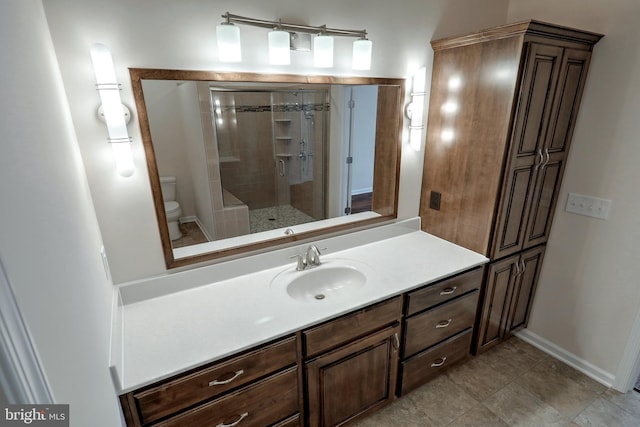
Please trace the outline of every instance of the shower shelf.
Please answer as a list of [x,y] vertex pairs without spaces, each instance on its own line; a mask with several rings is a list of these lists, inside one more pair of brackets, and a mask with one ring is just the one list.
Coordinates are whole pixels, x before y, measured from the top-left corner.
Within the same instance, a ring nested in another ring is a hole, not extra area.
[[291,154],[287,153],[278,153],[277,152],[276,157],[281,158],[291,158],[292,156]]
[[293,120],[289,119],[274,119],[274,122],[283,123],[289,123]]
[[280,136],[279,137],[275,137],[276,140],[280,140],[287,141],[292,139],[292,137],[288,137]]

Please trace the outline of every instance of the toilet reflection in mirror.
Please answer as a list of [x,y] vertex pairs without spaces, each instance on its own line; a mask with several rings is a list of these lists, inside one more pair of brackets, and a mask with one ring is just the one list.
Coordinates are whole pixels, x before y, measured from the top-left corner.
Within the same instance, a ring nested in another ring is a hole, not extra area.
[[182,212],[180,205],[176,200],[176,178],[171,176],[172,177],[161,176],[160,179],[162,195],[168,224],[169,234],[172,241],[182,238],[182,233],[179,227],[179,222]]

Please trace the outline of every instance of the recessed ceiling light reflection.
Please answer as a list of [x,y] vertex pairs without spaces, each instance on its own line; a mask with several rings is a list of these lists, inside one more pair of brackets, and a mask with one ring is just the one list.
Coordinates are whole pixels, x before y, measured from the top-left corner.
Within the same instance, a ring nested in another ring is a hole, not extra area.
[[441,138],[443,142],[448,143],[452,142],[454,140],[455,134],[453,130],[451,129],[444,129],[441,133]]
[[462,81],[460,77],[458,76],[454,76],[450,78],[448,82],[448,86],[449,90],[454,91],[458,90],[461,86],[462,85]]
[[459,107],[457,102],[453,101],[447,101],[441,106],[441,110],[443,113],[450,114],[454,114],[458,111]]

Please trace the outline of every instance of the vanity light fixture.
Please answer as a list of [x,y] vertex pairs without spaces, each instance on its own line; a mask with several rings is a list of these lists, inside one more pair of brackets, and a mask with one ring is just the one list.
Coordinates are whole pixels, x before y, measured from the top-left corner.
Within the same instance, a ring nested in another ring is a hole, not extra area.
[[241,62],[241,50],[240,29],[231,23],[228,14],[226,22],[223,22],[216,27],[216,32],[218,52],[219,60],[223,62]]
[[334,41],[332,36],[328,35],[323,31],[313,39],[313,44],[314,66],[320,68],[329,68],[333,67],[333,51]]
[[425,88],[426,84],[426,67],[421,67],[414,75],[411,96],[411,102],[406,106],[405,114],[410,121],[409,132],[409,139],[410,145],[415,151],[419,151],[421,147],[422,135],[424,128],[424,106],[426,94]]
[[108,140],[112,148],[118,173],[124,177],[132,176],[135,170],[130,143],[131,139],[128,134],[126,117],[130,115],[128,109],[122,104],[120,96],[120,86],[117,82],[111,52],[104,44],[95,44],[91,46],[90,52],[96,77],[96,86],[102,103],[101,108],[108,131]]
[[280,24],[273,30],[268,33],[269,56],[270,64],[275,65],[290,65],[290,51],[291,37],[290,33],[282,29],[281,22]]
[[241,61],[240,30],[233,24],[240,24],[271,29],[268,35],[270,64],[286,65],[290,64],[290,49],[302,50],[293,45],[292,39],[299,33],[316,34],[313,40],[314,58],[314,66],[319,67],[333,67],[333,36],[356,37],[357,39],[353,44],[353,58],[352,65],[354,70],[369,70],[371,65],[372,43],[367,37],[367,30],[350,30],[331,28],[324,26],[315,26],[287,23],[280,21],[272,21],[257,19],[226,13],[221,16],[226,20],[216,27],[219,59],[224,62],[237,62]]

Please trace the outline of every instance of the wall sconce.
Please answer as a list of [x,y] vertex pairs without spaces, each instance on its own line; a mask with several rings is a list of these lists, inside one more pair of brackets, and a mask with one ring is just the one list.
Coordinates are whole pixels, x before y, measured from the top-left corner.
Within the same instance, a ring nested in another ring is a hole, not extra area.
[[[271,29],[268,36],[269,44],[269,56],[271,64],[280,65],[290,65],[290,52],[285,53],[286,49],[305,50],[297,48],[292,42],[296,34],[300,33],[317,34],[313,41],[314,57],[314,67],[333,67],[333,36],[355,37],[359,38],[353,44],[353,58],[352,65],[354,70],[369,70],[371,66],[372,42],[368,40],[366,30],[349,30],[330,28],[323,26],[312,26],[287,23],[280,21],[269,21],[234,15],[228,12],[221,16],[226,20],[216,27],[219,60],[223,62],[239,62],[241,58],[240,31],[234,24],[240,24]],[[285,42],[285,33],[289,35]]]
[[425,88],[426,82],[426,67],[421,67],[414,75],[411,96],[411,102],[406,106],[405,113],[410,122],[409,131],[410,129],[409,138],[410,145],[415,151],[419,151],[421,147],[422,135],[424,128],[424,105],[426,94]]
[[120,86],[117,81],[111,53],[105,45],[95,44],[91,46],[90,52],[96,77],[96,86],[102,103],[101,108],[108,131],[108,140],[112,148],[118,173],[125,178],[133,175],[135,168],[130,144],[131,139],[128,135],[125,116],[129,113],[127,108],[122,104],[119,92]]

